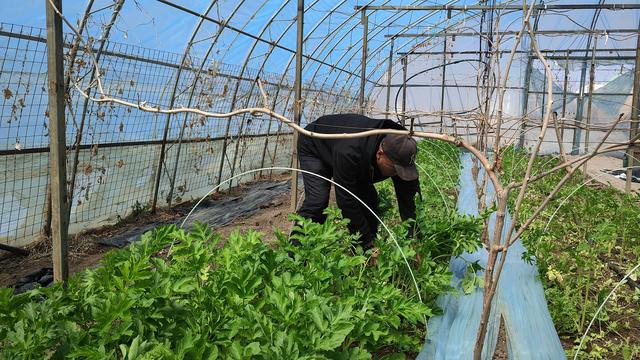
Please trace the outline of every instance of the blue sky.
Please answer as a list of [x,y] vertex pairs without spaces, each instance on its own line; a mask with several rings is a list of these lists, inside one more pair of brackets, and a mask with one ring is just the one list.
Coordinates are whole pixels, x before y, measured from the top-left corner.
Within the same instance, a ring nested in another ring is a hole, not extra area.
[[[156,49],[160,49],[173,52],[182,52],[188,37],[196,22],[194,16],[186,14],[155,1],[145,0],[134,1],[130,0],[125,2],[121,17],[112,31],[111,40]],[[3,0],[3,9],[0,13],[0,22],[44,28],[46,26],[44,0]],[[84,12],[87,2],[79,0],[64,0],[63,5],[63,13],[75,24]],[[200,12],[208,1],[175,1],[174,2],[187,7]],[[96,0],[92,9],[99,9],[111,4],[112,0]],[[98,16],[99,22],[107,22],[111,12],[104,11]],[[93,35],[99,35],[95,27],[90,30]],[[69,30],[65,26],[65,31]]]

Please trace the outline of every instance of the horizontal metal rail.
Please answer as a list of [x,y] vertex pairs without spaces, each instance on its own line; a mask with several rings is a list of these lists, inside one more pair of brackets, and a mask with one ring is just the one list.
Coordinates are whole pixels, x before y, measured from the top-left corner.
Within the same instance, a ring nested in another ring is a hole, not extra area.
[[[82,144],[79,148],[83,150],[88,150],[94,147],[99,149],[110,148],[115,148],[137,146],[162,145],[162,140],[147,140],[145,141],[113,142],[109,143],[89,144]],[[14,149],[0,150],[0,156],[6,156],[24,154],[28,154],[49,153],[49,147],[36,147],[34,148],[24,148],[20,150]],[[181,143],[200,143],[220,141],[224,139],[224,136],[219,136],[217,137],[194,138],[185,140],[184,138]],[[243,138],[260,138],[270,136],[274,135],[262,134],[242,134]],[[177,144],[179,139],[172,139],[165,142],[168,144]],[[71,150],[72,146],[66,146],[67,150]],[[287,132],[280,135],[285,135],[290,134],[290,132]]]
[[[415,51],[409,52],[405,51],[396,53],[399,55],[477,55],[486,53],[476,50],[466,50],[464,51]],[[578,52],[583,53],[585,52],[590,53],[593,49],[544,49],[539,51],[542,53],[562,54]],[[625,48],[615,49],[608,48],[610,49],[596,49],[596,52],[635,52],[636,48]],[[511,53],[511,50],[502,50],[498,51],[492,51],[492,53],[505,54]],[[531,52],[527,50],[516,50],[515,54],[528,54]]]
[[[154,65],[164,66],[170,68],[177,69],[181,68],[181,64],[137,56],[124,53],[107,50],[102,50],[102,55],[110,56],[122,59],[131,60]],[[0,30],[0,36],[43,43],[46,43],[46,38],[37,36],[11,32]],[[235,80],[243,81],[254,82],[256,78],[241,77],[233,74],[221,72],[218,69],[217,76],[224,77]],[[190,66],[182,66],[183,69],[203,74],[208,74],[210,70],[201,69]],[[305,87],[305,92],[316,92],[330,94],[330,92],[326,90],[309,88]],[[263,84],[277,86],[282,86],[282,84],[261,79]],[[71,48],[72,44],[66,44],[62,45],[66,48]],[[285,85],[284,88],[292,88],[292,85]],[[347,97],[352,100],[356,98],[353,97]],[[97,47],[92,50],[97,52]]]
[[[119,52],[116,52],[108,50],[102,50],[102,54],[122,59],[137,61],[144,63],[168,67],[177,69],[181,67],[180,64],[159,60],[146,58]],[[0,36],[43,43],[46,43],[46,38],[37,36],[10,32],[0,30]],[[235,75],[217,72],[221,76],[237,80],[255,81],[255,79],[241,78]],[[190,70],[195,72],[206,73],[209,71],[205,70],[200,70],[193,67],[185,66],[184,69]],[[72,45],[66,43],[62,45],[66,48],[71,48]],[[271,85],[278,85],[275,83],[268,82],[263,80],[263,83]],[[97,47],[91,50],[97,52]]]
[[[498,35],[502,36],[509,35],[518,35],[519,31],[497,31],[492,33],[484,32],[446,32],[424,33],[412,33],[390,34],[384,36],[388,38],[408,38],[431,37],[443,37],[447,36],[464,37],[489,36]],[[592,30],[586,29],[581,30],[540,30],[534,31],[535,35],[549,36],[560,35],[600,34],[635,34],[640,33],[640,29],[596,29]]]
[[[381,6],[355,5],[354,9],[359,11],[364,10],[401,11],[484,11],[507,10],[523,10],[523,6],[502,4],[496,4],[492,6],[484,5],[429,5],[413,6],[409,5],[401,6]],[[624,3],[594,4],[547,4],[533,5],[534,9],[541,10],[594,10],[598,9],[615,11],[620,10],[627,10],[640,9],[640,4]],[[527,4],[527,9],[531,6]]]
[[[389,86],[392,88],[398,88],[404,86],[408,88],[440,88],[444,85],[440,84],[394,84],[388,85],[378,85],[378,87],[385,88]],[[445,84],[444,87],[447,88],[462,88],[477,89],[479,85],[453,84]],[[594,92],[593,95],[596,96],[631,96],[633,93],[623,93],[619,92],[603,93]],[[508,86],[506,87],[501,87],[501,89],[514,90],[523,90],[525,87],[515,86]],[[547,91],[529,91],[530,94],[547,94]],[[581,94],[577,93],[567,92],[566,95],[578,96]],[[490,86],[489,89],[498,89],[498,87],[494,86]],[[563,93],[554,93],[555,96],[559,96],[563,95]]]
[[[554,55],[549,56],[545,56],[546,59],[557,60],[590,60],[595,59],[596,61],[600,60],[601,61],[613,61],[617,60],[624,61],[635,60],[635,56],[619,56],[611,55],[590,57],[592,56],[570,56]],[[536,57],[534,54],[533,58],[535,59]]]

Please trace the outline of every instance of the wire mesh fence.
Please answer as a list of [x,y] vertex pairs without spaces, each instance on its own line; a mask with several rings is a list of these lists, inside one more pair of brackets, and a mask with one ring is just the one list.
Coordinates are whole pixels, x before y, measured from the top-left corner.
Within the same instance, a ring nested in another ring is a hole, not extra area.
[[[71,86],[66,109],[67,174],[69,187],[73,184],[70,217],[70,232],[115,223],[133,211],[149,206],[154,193],[156,176],[160,176],[157,205],[164,206],[202,196],[213,187],[233,175],[262,166],[289,165],[291,156],[291,133],[289,128],[268,117],[240,115],[225,119],[215,119],[189,113],[168,116],[110,104],[98,104],[85,98]],[[47,227],[47,196],[49,180],[47,90],[46,31],[38,28],[0,23],[0,83],[2,87],[0,137],[0,243],[22,247],[38,238]],[[190,57],[180,54],[111,42],[91,39],[94,54],[98,59],[103,87],[108,94],[135,103],[144,102],[166,108],[171,106],[197,108],[213,112],[225,112],[244,107],[265,106],[292,118],[293,80],[290,76]],[[339,108],[349,108],[357,98],[351,94],[338,94],[310,82],[304,84],[307,108],[304,119],[312,119],[332,110],[325,103]],[[89,52],[81,46],[73,60],[69,54],[75,39],[69,34],[65,35],[66,68],[79,87],[95,96],[95,74]],[[266,104],[256,82],[259,76],[269,97]],[[162,166],[158,167],[163,141],[166,145]],[[257,174],[240,178],[235,184],[257,178]]]

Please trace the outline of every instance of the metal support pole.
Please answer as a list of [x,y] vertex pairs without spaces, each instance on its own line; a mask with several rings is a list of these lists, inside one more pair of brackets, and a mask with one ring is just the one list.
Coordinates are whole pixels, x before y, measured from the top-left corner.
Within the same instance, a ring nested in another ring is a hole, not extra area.
[[[396,19],[402,16],[402,14],[398,15],[396,15],[379,19],[381,24],[387,24],[392,22]],[[337,87],[343,89],[337,92],[344,91],[350,87],[352,81],[352,77],[347,77],[347,80],[341,82],[344,85]],[[436,15],[434,13],[430,13],[419,17],[414,23],[414,24],[428,19]],[[380,86],[379,82],[381,78],[377,77],[375,82],[369,78],[367,79],[367,83]],[[378,54],[380,50],[384,48],[388,41],[383,41],[380,46],[375,49],[375,53]],[[442,24],[442,21],[437,21],[437,22],[428,26],[429,29],[435,29],[438,25]],[[388,27],[382,26],[377,28],[376,34],[381,34]],[[350,29],[346,34],[342,36],[342,40],[350,36],[354,29]],[[350,53],[352,54],[348,56],[347,62],[352,61],[352,59],[357,52],[358,51]],[[406,26],[402,26],[400,31],[404,31],[410,28],[412,26],[408,25]],[[335,89],[337,81],[339,80],[335,80],[331,86],[331,92]],[[375,71],[384,63],[379,61],[374,68]],[[339,58],[343,60],[343,56],[347,55],[350,52],[343,52],[345,53]],[[371,75],[371,66],[368,66],[368,71]],[[336,109],[339,105],[339,102],[335,102]],[[351,17],[352,17],[358,14],[352,14]],[[338,63],[341,63],[341,60],[337,60]],[[356,95],[356,103],[357,101],[357,93]],[[373,56],[369,55],[370,59]],[[457,24],[462,22],[456,22]],[[340,44],[340,41],[336,42]],[[368,52],[371,54],[371,51]],[[386,59],[383,60],[386,62]],[[359,26],[359,22],[357,25]]]
[[[187,65],[187,60],[195,38],[205,19],[201,18],[194,29],[185,49],[178,69],[176,73],[176,77],[173,85],[169,102],[169,108],[173,108],[176,100],[178,87],[179,85],[182,73]],[[173,169],[170,181],[170,188],[167,197],[168,206],[171,207],[177,173],[178,166],[180,158],[182,144],[185,130],[187,125],[187,121],[189,117],[188,112],[184,116],[182,125],[180,130]],[[217,1],[213,0],[206,10],[203,16],[207,16]],[[195,90],[200,73],[196,72],[192,86]],[[171,114],[167,114],[167,122],[170,122]],[[158,189],[154,189],[154,193],[156,198]]]
[[[297,17],[297,35],[296,58],[295,81],[294,119],[294,123],[300,125],[302,114],[302,63],[304,24],[304,0],[298,0]],[[290,208],[292,212],[297,210],[298,192],[298,171],[292,171],[291,178],[291,203]],[[297,152],[298,132],[294,130],[293,134],[292,149],[292,168],[298,168],[298,156]],[[363,99],[363,95],[361,92],[361,99]]]
[[389,58],[388,72],[387,81],[386,105],[385,109],[387,114],[386,113],[386,118],[389,119],[390,117],[389,113],[390,109],[391,88],[392,72],[393,62],[394,48],[394,44],[395,38],[391,38]]
[[[438,51],[400,51],[396,54],[401,55],[409,54],[414,55],[429,55],[433,56],[446,54],[447,55],[476,55],[480,52],[476,50],[466,50],[462,51],[444,51],[446,52]],[[584,49],[572,48],[570,49],[565,49],[561,50],[555,49],[540,49],[540,53],[546,54],[553,59],[558,59],[558,56],[562,56],[562,59],[574,52],[579,52],[592,51],[589,49]],[[620,48],[615,50],[607,49],[596,49],[596,52],[612,53],[614,50],[616,53],[631,52],[635,53],[636,48]],[[512,50],[496,50],[491,53],[498,55],[510,54]],[[516,50],[514,54],[530,54],[530,50]],[[634,55],[632,59],[636,59]],[[623,58],[627,58],[625,55]],[[580,57],[581,60],[584,57]],[[567,53],[569,54],[561,55]]]
[[161,146],[160,153],[157,166],[156,175],[152,200],[150,209],[151,213],[155,213],[156,209],[161,177],[162,177],[162,170],[165,156],[165,152],[167,140],[170,124],[170,118],[171,117],[167,116],[165,124]]
[[362,47],[361,70],[360,92],[359,95],[359,109],[361,114],[364,114],[365,91],[366,75],[366,70],[368,51],[368,18],[366,13],[366,9],[363,8],[361,11],[361,22],[363,26],[363,43]]
[[[440,120],[440,133],[444,133],[444,117],[443,113],[444,111],[445,93],[445,89],[446,69],[447,57],[446,52],[448,48],[448,37],[445,35],[443,45],[442,77],[441,86],[441,96],[440,113],[441,111]],[[447,13],[447,23],[451,16],[451,12],[450,9]],[[448,23],[447,26],[448,28]]]
[[[237,164],[238,155],[240,151],[240,145],[243,141],[243,137],[244,129],[246,122],[246,113],[242,118],[238,132],[236,145],[234,151],[234,155],[232,163],[231,171],[230,176],[232,177],[234,176]],[[233,187],[233,181],[230,181],[228,187],[230,191]],[[244,140],[246,143],[246,138]],[[240,183],[240,181],[237,182]]]
[[[597,36],[594,41],[592,56],[590,67],[589,80],[589,95],[587,109],[586,127],[585,132],[585,136],[584,151],[588,153],[589,149],[590,127],[591,123],[592,109],[593,96],[595,76],[595,49],[597,46]],[[584,172],[586,175],[587,166],[587,162],[585,162],[584,167]]]
[[406,120],[406,106],[407,78],[408,56],[404,56],[402,59],[403,73],[403,79],[402,100],[402,125],[405,126]]
[[547,92],[547,75],[545,70],[543,73],[543,79],[542,98],[540,109],[541,110],[540,115],[541,113],[541,120],[544,119],[545,108],[545,104]]
[[[573,137],[572,150],[571,155],[577,155],[579,152],[581,140],[581,132],[584,108],[584,90],[586,78],[587,62],[589,59],[585,57],[588,56],[591,48],[591,43],[593,36],[592,32],[588,37],[585,49],[584,60],[583,58],[579,87],[579,95],[576,103],[577,103],[575,123],[575,127]],[[598,10],[594,12],[594,15],[590,27],[591,30],[595,29],[596,24],[602,8],[598,8]],[[600,0],[599,4],[604,3],[604,0]]]
[[578,98],[576,102],[577,106],[576,111],[575,121],[575,125],[573,137],[573,142],[571,154],[576,156],[579,152],[579,145],[581,141],[581,132],[583,115],[584,101],[584,85],[586,74],[586,64],[583,69],[584,70],[581,75],[580,85]]
[[[638,132],[640,120],[640,109],[639,111],[640,103],[640,35],[638,35],[634,76],[634,82],[632,104],[630,128],[630,138],[634,138]],[[627,151],[627,166],[626,177],[625,192],[629,193],[631,189],[631,182],[633,166],[637,163],[635,156],[637,152],[635,149],[639,146],[638,145],[630,145]]]
[[63,45],[62,20],[53,7],[54,5],[61,13],[62,5],[62,0],[45,0],[46,8],[47,42],[48,75],[49,109],[50,166],[52,210],[52,232],[54,280],[66,282],[68,278],[68,220],[67,216],[68,200],[66,194],[66,180],[65,97],[64,58]]
[[[337,93],[344,92],[351,86],[351,82],[353,82],[352,77],[347,77],[347,79],[340,82],[344,85],[337,87],[342,90],[334,91]],[[394,15],[380,20],[380,23],[388,23],[393,22],[393,18],[399,18],[399,15]],[[429,14],[419,17],[418,22],[425,20],[435,15],[433,13],[429,13]],[[384,48],[388,41],[383,41],[380,46],[375,49],[375,53],[378,54],[380,50]],[[343,40],[350,36],[353,31],[353,27],[342,36],[341,40]],[[377,78],[375,82],[370,79],[367,79],[367,83],[375,85],[380,86],[379,82],[380,78]],[[384,26],[377,28],[377,34],[381,34],[387,28]],[[333,93],[336,85],[340,80],[336,79],[333,83],[330,88]],[[348,57],[347,62],[352,61],[352,58],[358,53],[357,51],[352,53]],[[435,28],[443,21],[438,21],[437,23],[429,26],[430,30]],[[337,62],[341,64],[341,60],[350,52],[344,52],[344,53]],[[340,102],[335,101],[333,109],[340,107]],[[377,69],[384,63],[380,62],[374,67]],[[401,32],[407,29],[411,26],[403,26]],[[350,15],[350,18],[353,18],[358,13]],[[371,66],[369,66],[368,72],[371,74]],[[355,101],[357,102],[357,93]],[[346,99],[350,99],[348,95]],[[321,85],[320,88],[323,88],[324,82],[322,87]],[[357,77],[356,81],[360,79]],[[335,43],[341,43],[339,41]],[[359,22],[357,25],[359,26]],[[320,67],[317,68],[320,69]],[[310,77],[313,78],[313,76]]]
[[[533,70],[533,58],[532,54],[533,48],[532,43],[528,51],[527,59],[527,63],[525,71],[524,88],[522,102],[522,123],[520,129],[520,134],[517,148],[522,148],[524,147],[527,122],[528,118],[529,90],[530,90],[531,74]],[[540,17],[538,10],[534,9],[532,15],[535,18],[533,26],[533,33],[537,32]]]
[[568,59],[569,55],[569,51],[567,51],[565,63],[564,76],[562,104],[562,116],[561,114],[562,119],[560,133],[561,141],[564,142],[564,120],[566,115],[567,93],[568,88],[569,66],[569,61]]
[[[233,116],[227,121],[221,154],[220,163],[218,171],[218,184],[222,183],[222,175],[224,167],[225,157],[228,161],[227,153],[227,149],[229,145],[229,137],[233,142],[233,138],[231,135],[231,128]],[[239,78],[236,86],[236,90],[234,91],[232,99],[231,104],[235,104],[237,97],[240,79]],[[237,135],[236,141],[240,141],[240,132]],[[231,181],[228,187],[231,188]],[[220,189],[216,190],[219,191]]]
[[520,130],[520,134],[517,148],[523,148],[525,141],[525,135],[526,127],[528,116],[529,92],[531,79],[531,74],[533,69],[532,64],[533,59],[530,55],[527,58],[527,63],[525,71],[524,86],[523,96],[522,101],[522,112],[521,110],[522,118],[522,122]]

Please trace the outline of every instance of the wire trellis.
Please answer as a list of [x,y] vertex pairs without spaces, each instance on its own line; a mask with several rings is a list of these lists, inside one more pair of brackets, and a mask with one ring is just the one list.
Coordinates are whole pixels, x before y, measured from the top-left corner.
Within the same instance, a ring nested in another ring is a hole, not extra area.
[[[116,222],[136,209],[148,206],[152,198],[166,116],[123,107],[92,103],[71,89],[66,110],[67,177],[75,176],[70,222],[70,233]],[[49,159],[46,33],[44,29],[1,23],[0,28],[0,83],[2,87],[0,135],[0,243],[12,246],[23,246],[38,238],[46,226],[46,207]],[[160,182],[159,205],[167,205],[195,198],[225,178],[252,168],[290,165],[291,131],[275,120],[245,115],[222,120],[205,118],[191,113],[171,116]],[[190,106],[220,112],[243,106],[262,105],[262,98],[255,82],[260,77],[268,94],[273,97],[269,106],[288,117],[292,117],[293,79],[260,70],[213,62],[201,70],[196,66],[202,59],[187,58],[178,83],[174,107]],[[100,65],[103,85],[106,91],[125,100],[166,106],[170,103],[171,87],[181,66],[181,54],[107,41],[101,54]],[[309,109],[304,118],[315,118],[330,110],[327,104],[348,109],[357,99],[353,94],[334,93],[316,83],[304,83]],[[80,80],[80,88],[89,88],[92,69],[88,52],[81,48],[74,60],[72,78]],[[74,38],[68,33],[65,37],[65,52],[71,48]],[[75,151],[79,151],[76,175],[72,173]],[[82,137],[80,144],[76,146],[79,133]],[[247,176],[240,181],[253,180]]]

